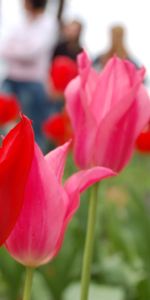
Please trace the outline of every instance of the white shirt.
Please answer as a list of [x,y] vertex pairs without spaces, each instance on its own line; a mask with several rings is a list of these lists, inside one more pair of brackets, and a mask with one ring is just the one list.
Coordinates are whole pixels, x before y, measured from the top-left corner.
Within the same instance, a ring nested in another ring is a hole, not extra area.
[[0,54],[1,58],[3,58],[7,64],[7,78],[22,81],[37,81],[44,82],[46,81],[50,58],[56,41],[58,36],[58,28],[57,21],[53,19],[48,13],[44,13],[34,19],[34,20],[26,16],[18,26],[14,29],[12,31],[4,42],[1,43]]

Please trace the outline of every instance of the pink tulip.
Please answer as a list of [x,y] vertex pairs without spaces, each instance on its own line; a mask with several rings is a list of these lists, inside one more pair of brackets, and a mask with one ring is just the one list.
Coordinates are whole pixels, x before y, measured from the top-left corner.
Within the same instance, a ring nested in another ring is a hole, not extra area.
[[144,76],[144,69],[137,70],[135,66],[130,62],[126,60],[121,60],[115,57],[110,60],[102,72],[98,74],[91,66],[91,63],[84,51],[78,58],[79,75],[69,84],[65,92],[68,112],[70,117],[75,136],[74,141],[74,157],[77,164],[80,168],[86,168],[96,165],[108,167],[118,172],[127,164],[132,155],[136,139],[145,125],[149,121],[150,115],[150,100],[142,83]]
[[9,252],[16,260],[24,265],[35,267],[46,263],[54,257],[60,249],[66,228],[73,215],[76,211],[79,205],[80,197],[80,193],[82,192],[95,182],[114,174],[112,170],[100,167],[96,167],[85,171],[81,171],[75,174],[67,180],[63,187],[62,180],[65,162],[69,146],[69,142],[50,153],[44,157],[39,148],[35,143],[34,148],[34,153],[32,161],[32,164],[26,185],[24,197],[24,205],[17,223],[11,234],[6,242],[6,246]]

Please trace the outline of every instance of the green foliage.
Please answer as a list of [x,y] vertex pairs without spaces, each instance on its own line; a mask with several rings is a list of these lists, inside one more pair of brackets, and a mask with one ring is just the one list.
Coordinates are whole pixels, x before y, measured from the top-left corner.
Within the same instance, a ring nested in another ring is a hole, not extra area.
[[[119,289],[120,288],[111,287],[95,284],[91,284],[89,295],[89,300],[97,300],[101,299],[106,300],[122,300],[124,299],[124,295],[123,290]],[[71,285],[68,289],[67,288],[64,294],[64,300],[71,300],[69,299],[79,300],[80,298],[80,284],[78,283],[79,284],[75,284]]]
[[[115,300],[146,300],[150,299],[150,161],[149,156],[143,156],[136,154],[129,166],[116,178],[108,179],[100,184],[99,193],[99,206],[97,214],[97,222],[95,248],[92,270],[92,279],[90,299]],[[32,300],[60,300],[79,299],[79,285],[86,226],[88,203],[90,190],[82,196],[80,209],[69,226],[62,249],[57,257],[49,264],[38,269],[35,275],[33,287],[33,296]],[[11,259],[4,249],[0,249],[0,300],[20,300],[24,279],[24,268]],[[68,161],[66,173],[65,177],[68,177],[75,170],[71,157]]]

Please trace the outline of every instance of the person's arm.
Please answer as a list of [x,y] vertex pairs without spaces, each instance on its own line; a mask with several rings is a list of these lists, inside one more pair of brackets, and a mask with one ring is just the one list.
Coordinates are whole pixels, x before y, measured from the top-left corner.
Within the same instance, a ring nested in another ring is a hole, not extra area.
[[59,0],[59,2],[57,14],[57,18],[60,24],[60,25],[64,23],[63,22],[62,18],[65,5],[65,0]]

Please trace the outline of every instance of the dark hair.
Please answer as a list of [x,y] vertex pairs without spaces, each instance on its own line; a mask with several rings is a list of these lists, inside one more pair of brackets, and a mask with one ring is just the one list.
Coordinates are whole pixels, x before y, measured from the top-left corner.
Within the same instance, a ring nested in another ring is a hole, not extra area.
[[26,0],[30,6],[31,7],[33,8],[31,9],[38,9],[36,10],[43,9],[46,7],[48,0]]

